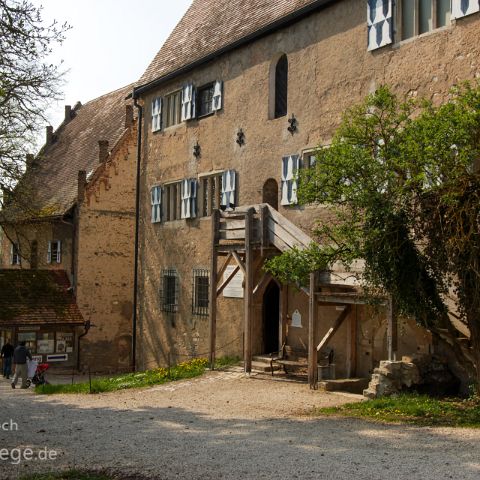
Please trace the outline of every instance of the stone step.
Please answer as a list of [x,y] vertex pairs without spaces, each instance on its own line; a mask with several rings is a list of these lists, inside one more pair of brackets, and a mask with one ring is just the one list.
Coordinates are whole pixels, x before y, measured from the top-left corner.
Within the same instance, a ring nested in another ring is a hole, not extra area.
[[350,379],[324,380],[320,381],[318,384],[320,390],[327,391],[340,391],[352,393],[362,394],[364,390],[368,387],[369,383],[369,378],[352,378]]
[[264,363],[270,365],[270,363],[271,357],[268,355],[257,355],[252,357],[252,361],[260,363]]
[[[269,363],[267,364],[263,362],[252,361],[252,371],[260,372],[264,373],[266,372],[271,373],[272,371],[271,367]],[[280,369],[280,365],[274,365],[273,367],[273,371],[276,371]]]

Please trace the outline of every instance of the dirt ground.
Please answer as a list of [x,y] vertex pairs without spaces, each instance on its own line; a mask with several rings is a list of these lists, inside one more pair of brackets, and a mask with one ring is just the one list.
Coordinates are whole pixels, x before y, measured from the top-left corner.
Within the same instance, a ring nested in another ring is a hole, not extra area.
[[[267,375],[254,375],[247,378],[238,367],[225,372],[210,372],[202,377],[141,390],[132,390],[96,395],[37,396],[30,390],[12,390],[6,380],[0,380],[0,479],[15,479],[27,473],[71,468],[108,468],[130,474],[138,473],[156,479],[351,479],[380,480],[409,479],[436,480],[452,478],[466,480],[480,478],[480,431],[467,429],[427,428],[372,424],[363,421],[338,418],[313,418],[305,414],[314,406],[336,405],[357,399],[357,396],[310,391],[305,384],[272,379]],[[18,452],[32,450],[34,459],[17,461]]]

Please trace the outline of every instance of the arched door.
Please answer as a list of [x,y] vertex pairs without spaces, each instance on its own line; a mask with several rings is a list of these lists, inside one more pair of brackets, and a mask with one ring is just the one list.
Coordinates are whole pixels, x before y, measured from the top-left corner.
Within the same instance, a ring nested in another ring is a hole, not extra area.
[[268,353],[277,352],[279,349],[280,313],[280,289],[276,282],[272,281],[267,287],[263,296],[263,353]]
[[278,184],[276,180],[271,178],[264,183],[262,193],[262,202],[267,203],[275,209],[278,210]]

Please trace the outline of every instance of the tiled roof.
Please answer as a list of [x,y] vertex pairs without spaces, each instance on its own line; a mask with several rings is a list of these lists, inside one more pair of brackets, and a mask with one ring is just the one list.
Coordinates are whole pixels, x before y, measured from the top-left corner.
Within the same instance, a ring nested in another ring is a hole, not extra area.
[[84,320],[77,306],[73,295],[68,289],[70,285],[67,275],[64,271],[1,269],[0,274],[0,326],[51,324],[83,324]]
[[33,166],[28,168],[17,189],[26,193],[19,197],[27,198],[33,211],[33,216],[49,216],[62,215],[68,211],[77,200],[78,170],[84,170],[88,173],[93,171],[99,166],[99,151],[98,140],[105,140],[109,141],[109,149],[112,149],[125,131],[125,113],[126,103],[125,98],[134,88],[130,85],[102,96],[74,109],[74,115],[71,120],[62,124],[54,133],[54,142],[50,145],[45,145],[35,160]]
[[177,25],[139,81],[136,85],[144,85],[205,57],[239,41],[251,35],[304,8],[315,5],[319,6],[333,2],[325,0],[194,0],[191,6]]

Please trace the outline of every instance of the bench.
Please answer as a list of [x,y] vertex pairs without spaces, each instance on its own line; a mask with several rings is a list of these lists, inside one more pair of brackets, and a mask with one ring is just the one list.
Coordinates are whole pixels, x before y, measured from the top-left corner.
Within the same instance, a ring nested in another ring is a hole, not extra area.
[[[289,374],[287,368],[293,369],[308,368],[308,353],[304,350],[296,350],[284,343],[279,351],[271,354],[270,364],[272,377],[274,374],[274,364],[280,365],[283,369],[285,374]],[[326,366],[330,367],[333,363],[334,357],[334,353],[333,349],[329,349],[328,351],[320,353],[321,360],[318,366]]]
[[285,374],[289,374],[287,368],[291,369],[308,368],[308,360],[305,356],[306,352],[303,350],[295,350],[288,346],[283,344],[279,352],[273,353],[271,355],[270,364],[272,377],[274,374],[274,364],[280,365],[283,369]]

